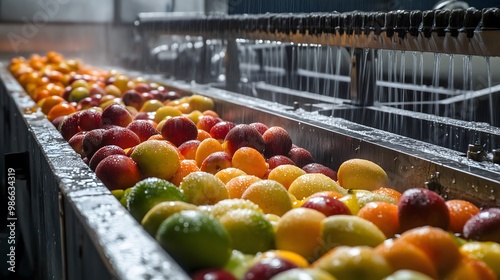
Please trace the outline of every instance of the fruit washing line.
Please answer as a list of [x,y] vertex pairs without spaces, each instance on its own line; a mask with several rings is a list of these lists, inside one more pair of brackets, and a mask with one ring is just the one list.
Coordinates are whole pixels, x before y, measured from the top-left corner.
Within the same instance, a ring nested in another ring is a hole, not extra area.
[[[186,94],[195,93],[213,98],[217,112],[222,118],[238,123],[260,122],[286,128],[297,145],[307,148],[317,161],[335,169],[349,158],[365,158],[385,167],[394,188],[400,191],[413,187],[428,187],[447,199],[463,198],[483,207],[500,205],[500,115],[497,111],[500,78],[495,68],[500,66],[499,9],[470,10],[455,10],[297,14],[225,15],[174,17],[159,13],[141,13],[135,23],[135,34],[141,38],[136,48],[139,59],[128,73],[164,84]],[[4,111],[4,121],[0,123],[0,148],[6,155],[3,165],[16,169],[18,214],[24,240],[34,251],[28,252],[27,267],[55,279],[189,279],[184,272],[126,211],[62,137],[3,65],[0,71],[2,81],[0,103]]]

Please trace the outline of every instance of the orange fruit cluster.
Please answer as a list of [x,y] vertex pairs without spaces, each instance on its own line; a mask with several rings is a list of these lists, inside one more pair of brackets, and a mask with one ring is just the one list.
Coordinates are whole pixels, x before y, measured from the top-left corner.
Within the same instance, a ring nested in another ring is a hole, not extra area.
[[[290,272],[312,279],[379,279],[401,275],[415,279],[495,279],[499,278],[500,246],[496,240],[482,240],[466,240],[465,236],[473,236],[465,224],[480,213],[480,209],[468,201],[456,199],[443,202],[437,194],[423,189],[401,192],[390,187],[389,177],[380,165],[365,159],[349,159],[339,166],[338,172],[316,162],[308,151],[293,144],[285,129],[260,123],[236,124],[222,118],[216,113],[214,101],[207,97],[182,93],[139,77],[134,78],[113,70],[105,71],[88,66],[79,61],[67,59],[54,51],[43,56],[34,55],[27,59],[13,58],[9,69],[47,117],[57,128],[68,142],[117,198],[159,243],[190,273],[194,274],[206,269],[220,269],[239,279],[258,279],[260,271],[272,271],[271,263],[277,263],[291,271],[275,271],[275,279],[292,279]],[[427,198],[427,210],[418,210],[414,197]],[[411,224],[404,220],[413,212],[425,217]]]

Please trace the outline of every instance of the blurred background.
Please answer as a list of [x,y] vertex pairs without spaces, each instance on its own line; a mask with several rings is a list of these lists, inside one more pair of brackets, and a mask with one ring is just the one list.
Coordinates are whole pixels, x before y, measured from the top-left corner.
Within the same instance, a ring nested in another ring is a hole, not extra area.
[[410,10],[416,9],[423,10],[431,9],[442,2],[446,5],[466,5],[481,8],[498,6],[500,2],[496,0],[455,1],[421,0],[364,0],[352,1],[330,0],[203,0],[150,0],[146,1],[136,0],[0,0],[0,58],[7,59],[15,55],[28,55],[34,52],[44,53],[48,50],[56,50],[70,56],[77,56],[92,64],[119,65],[130,54],[134,45],[133,24],[138,12],[147,12],[198,13],[202,14],[221,13],[235,14],[277,12],[322,12],[337,11],[341,12],[357,10],[370,11],[382,11],[403,9]]

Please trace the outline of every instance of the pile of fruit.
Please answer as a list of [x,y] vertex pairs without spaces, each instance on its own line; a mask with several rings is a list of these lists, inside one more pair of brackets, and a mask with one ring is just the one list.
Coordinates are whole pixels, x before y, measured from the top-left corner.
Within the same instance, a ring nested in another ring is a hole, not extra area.
[[133,216],[194,279],[488,279],[498,279],[500,275],[500,208],[480,209],[466,200],[446,200],[426,188],[412,188],[401,193],[389,187],[389,179],[384,169],[375,163],[364,159],[352,159],[343,163],[336,171],[315,161],[310,152],[294,144],[285,128],[259,123],[237,124],[219,117],[210,98],[198,95],[184,96],[163,86],[116,72],[92,68],[78,61],[66,59],[58,53],[50,52],[45,56],[34,55],[28,59],[16,58],[11,61],[10,71],[74,149]]

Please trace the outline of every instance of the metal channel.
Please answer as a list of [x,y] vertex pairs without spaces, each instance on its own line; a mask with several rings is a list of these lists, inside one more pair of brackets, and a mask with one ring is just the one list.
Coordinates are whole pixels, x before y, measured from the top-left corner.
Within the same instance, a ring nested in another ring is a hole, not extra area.
[[[35,263],[34,273],[41,279],[190,279],[176,263],[125,209],[74,151],[53,126],[39,110],[31,99],[2,65],[0,69],[0,77],[3,83],[1,93],[1,106],[8,109],[8,117],[11,121],[7,144],[17,150],[28,150],[30,159],[31,189],[30,201],[24,201],[32,212],[20,218],[31,222],[33,229],[32,239]],[[63,202],[59,204],[59,194]],[[60,219],[61,212],[65,216]],[[64,247],[66,252],[62,253]]]
[[311,151],[316,161],[329,166],[336,170],[342,162],[354,158],[362,158],[374,161],[385,169],[391,180],[391,186],[400,191],[414,187],[426,187],[434,189],[447,199],[458,198],[463,198],[483,207],[500,205],[500,165],[487,162],[475,162],[464,157],[463,153],[355,123],[344,119],[321,115],[316,112],[310,112],[300,109],[294,112],[291,107],[272,102],[202,85],[196,85],[175,81],[160,81],[175,88],[211,97],[215,102],[216,110],[222,118],[238,123],[262,122],[269,126],[282,126],[289,132],[294,143]]

